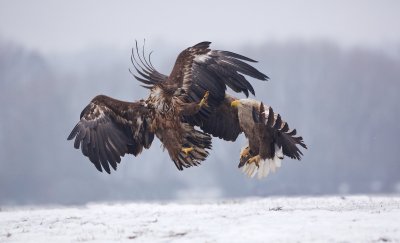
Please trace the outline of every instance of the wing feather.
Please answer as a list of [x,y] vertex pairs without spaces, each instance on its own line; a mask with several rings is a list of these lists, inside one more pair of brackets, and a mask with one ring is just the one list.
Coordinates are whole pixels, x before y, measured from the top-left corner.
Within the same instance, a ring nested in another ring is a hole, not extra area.
[[105,170],[109,174],[111,171],[110,166],[116,171],[117,165],[121,160],[121,157],[128,153],[132,154],[136,156],[142,151],[143,147],[149,148],[153,140],[154,135],[150,130],[149,122],[150,118],[148,110],[141,101],[133,103],[116,100],[106,96],[101,95],[94,98],[90,103],[81,113],[80,120],[73,129],[68,137],[68,141],[75,138],[74,147],[77,149],[81,148],[82,153],[92,162],[99,171]]
[[302,137],[295,137],[296,133],[296,128],[289,132],[289,127],[288,123],[282,120],[280,115],[274,113],[273,109],[269,106],[268,113],[268,118],[266,124],[266,131],[273,140],[277,143],[278,147],[282,147],[283,151],[283,154],[293,159],[300,160],[303,154],[297,145],[307,149],[307,147],[304,142]]
[[231,102],[237,98],[226,95],[224,101],[209,115],[208,119],[202,121],[200,127],[203,131],[212,135],[219,138],[223,139],[227,141],[235,141],[239,135],[242,131],[240,127],[238,115],[237,108],[231,106]]
[[163,82],[167,80],[168,76],[162,74],[155,69],[151,62],[151,55],[152,51],[148,56],[148,61],[146,58],[145,54],[144,45],[143,44],[142,53],[142,58],[139,52],[139,50],[138,45],[136,40],[136,52],[132,47],[131,56],[131,62],[133,66],[136,71],[141,77],[140,78],[137,74],[136,76],[130,69],[131,74],[135,77],[134,78],[143,83],[151,86],[145,86],[143,87],[149,88],[158,83]]
[[[209,49],[210,42],[201,42],[194,46],[186,49],[179,54],[173,69],[170,75],[164,83],[170,87],[173,86],[177,89],[182,87],[187,95],[185,102],[199,102],[207,90],[209,92],[208,107],[201,108],[200,112],[194,115],[191,119],[191,124],[200,126],[205,123],[218,109],[219,105],[224,102],[227,86],[236,92],[243,92],[247,97],[250,93],[255,94],[254,88],[246,78],[245,75],[261,80],[268,80],[268,76],[262,73],[247,63],[245,62],[255,62],[255,61],[242,55],[227,51],[213,50]],[[234,136],[227,139],[232,140]]]

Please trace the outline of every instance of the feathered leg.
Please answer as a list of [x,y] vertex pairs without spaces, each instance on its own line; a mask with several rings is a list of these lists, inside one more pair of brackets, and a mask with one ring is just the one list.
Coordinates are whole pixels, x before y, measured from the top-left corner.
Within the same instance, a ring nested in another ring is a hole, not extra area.
[[179,100],[180,112],[181,115],[186,116],[190,116],[194,115],[199,112],[202,107],[208,107],[208,101],[209,93],[210,92],[206,91],[203,97],[200,102],[197,102],[185,103]]

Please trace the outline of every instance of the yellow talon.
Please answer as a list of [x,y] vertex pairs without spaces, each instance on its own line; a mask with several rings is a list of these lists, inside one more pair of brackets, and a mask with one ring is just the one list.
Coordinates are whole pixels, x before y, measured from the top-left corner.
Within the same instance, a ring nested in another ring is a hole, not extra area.
[[260,157],[258,154],[257,156],[255,156],[249,159],[249,161],[248,159],[246,163],[248,164],[255,163],[257,167],[259,167]]
[[183,148],[181,149],[183,153],[184,152],[187,157],[189,154],[193,149],[194,148],[190,147],[188,148]]
[[199,104],[200,107],[204,107],[202,106],[208,107],[208,103],[209,91],[206,91],[204,95]]
[[237,166],[240,168],[245,165],[245,164],[252,156],[250,152],[250,150],[249,146],[246,146],[244,149],[243,147],[240,153],[239,165]]
[[249,147],[245,147],[241,152],[240,154],[240,158],[242,158],[247,157],[250,153],[250,148]]

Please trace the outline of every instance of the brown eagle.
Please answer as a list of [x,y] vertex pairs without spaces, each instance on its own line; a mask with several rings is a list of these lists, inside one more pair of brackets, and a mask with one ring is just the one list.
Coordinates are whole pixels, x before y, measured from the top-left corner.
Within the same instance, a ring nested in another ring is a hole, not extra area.
[[[74,147],[81,150],[96,167],[100,171],[104,170],[110,174],[110,166],[115,170],[122,157],[126,154],[139,155],[143,149],[150,147],[155,135],[162,143],[174,163],[179,170],[192,166],[196,166],[208,156],[208,151],[211,147],[211,135],[229,141],[235,141],[239,134],[244,131],[247,137],[252,136],[246,133],[246,126],[254,126],[255,124],[239,122],[241,107],[230,104],[237,99],[226,94],[227,87],[238,93],[242,92],[248,97],[249,93],[255,94],[253,87],[247,80],[244,75],[260,80],[268,80],[268,77],[247,63],[256,61],[241,55],[232,52],[209,49],[210,42],[203,42],[183,50],[178,56],[172,71],[168,77],[158,72],[151,63],[151,53],[146,57],[144,48],[140,51],[136,42],[136,50],[132,49],[131,61],[137,74],[132,73],[137,80],[143,83],[142,86],[151,90],[148,99],[134,102],[124,102],[102,95],[96,96],[81,113],[80,120],[69,135],[68,140],[75,139]],[[242,153],[242,160],[248,157],[245,163],[259,165],[258,159],[251,159],[260,152],[251,146],[247,153]],[[296,141],[291,141],[296,148]],[[198,126],[201,130],[194,128]]]

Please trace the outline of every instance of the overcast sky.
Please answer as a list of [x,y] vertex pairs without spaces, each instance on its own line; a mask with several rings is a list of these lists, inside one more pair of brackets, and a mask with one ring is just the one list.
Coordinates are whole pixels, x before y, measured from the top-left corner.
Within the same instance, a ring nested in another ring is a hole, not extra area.
[[193,44],[203,40],[235,44],[256,43],[267,40],[285,41],[294,38],[305,40],[324,39],[332,40],[344,45],[358,45],[379,47],[398,44],[400,40],[400,1],[321,1],[317,0],[307,1],[234,1],[230,0],[216,1],[211,0],[193,1],[127,1],[83,0],[66,1],[46,0],[33,1],[13,0],[0,0],[0,38],[15,41],[46,53],[79,51],[89,46],[102,46],[123,47],[132,45],[132,40],[145,38],[151,41],[161,40],[178,44]]

